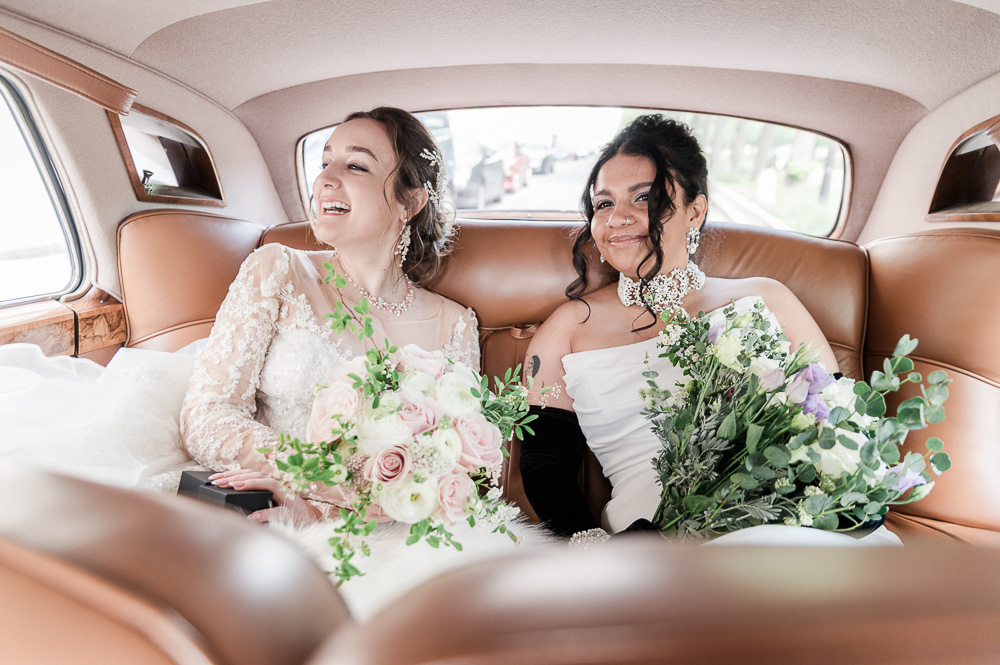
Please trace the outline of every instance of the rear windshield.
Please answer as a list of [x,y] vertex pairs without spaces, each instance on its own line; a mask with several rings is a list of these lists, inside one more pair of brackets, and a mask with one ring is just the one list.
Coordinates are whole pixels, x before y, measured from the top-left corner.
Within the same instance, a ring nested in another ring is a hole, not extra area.
[[[849,166],[846,152],[839,142],[810,131],[747,119],[696,113],[608,107],[504,107],[434,111],[416,114],[436,138],[442,150],[449,176],[447,195],[461,217],[552,219],[579,218],[585,181],[603,145],[636,116],[646,113],[657,113],[680,120],[692,128],[710,161],[709,220],[785,229],[816,236],[831,235],[846,212],[844,192],[848,190]],[[300,144],[303,180],[301,185],[307,205],[312,182],[321,169],[321,153],[332,126],[308,134]]]

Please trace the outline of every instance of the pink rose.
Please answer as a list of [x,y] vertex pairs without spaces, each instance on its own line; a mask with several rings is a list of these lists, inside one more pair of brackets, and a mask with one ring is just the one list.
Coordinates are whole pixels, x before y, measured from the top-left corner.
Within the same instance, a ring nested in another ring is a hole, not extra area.
[[476,491],[476,486],[469,476],[463,473],[449,473],[442,477],[439,483],[439,503],[446,522],[453,523],[464,515],[466,505],[470,496]]
[[349,385],[353,385],[354,380],[348,377],[351,373],[363,378],[365,375],[365,368],[366,358],[364,355],[354,356],[350,361],[343,363],[332,369],[330,373],[327,377],[327,385],[342,381],[346,381]]
[[409,344],[399,349],[396,355],[400,371],[411,370],[425,373],[435,378],[440,377],[444,372],[448,362],[441,350],[427,351],[414,344]]
[[333,425],[332,419],[336,414],[346,420],[352,418],[358,410],[360,403],[360,396],[358,391],[353,388],[350,378],[332,384],[318,392],[314,401],[310,418],[306,432],[306,440],[311,443],[316,443],[333,440],[331,433]]
[[433,399],[416,392],[403,390],[398,392],[401,403],[399,415],[405,424],[410,427],[415,436],[434,428],[441,417],[441,409]]
[[382,450],[367,460],[364,469],[365,477],[370,481],[390,484],[407,476],[410,469],[410,457],[407,450],[399,446],[392,446]]
[[470,471],[502,462],[503,456],[501,450],[502,440],[500,430],[479,413],[473,412],[468,412],[452,420],[452,426],[462,440],[463,448],[460,461],[460,467]]

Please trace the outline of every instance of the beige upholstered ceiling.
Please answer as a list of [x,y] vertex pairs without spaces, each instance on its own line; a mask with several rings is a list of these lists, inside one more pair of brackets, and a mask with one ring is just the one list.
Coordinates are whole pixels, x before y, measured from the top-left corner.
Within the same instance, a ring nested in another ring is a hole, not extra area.
[[[994,0],[955,2],[951,0],[619,0],[496,0],[488,3],[463,0],[272,0],[260,2],[244,0],[1,0],[0,6],[39,20],[144,63],[189,85],[231,110],[253,98],[290,86],[372,72],[460,65],[533,63],[632,64],[705,67],[793,74],[870,85],[907,95],[929,109],[1000,69],[1000,4]],[[599,91],[600,82],[586,82]]]
[[855,188],[845,237],[856,238],[868,215],[893,155],[907,133],[927,114],[1000,71],[1000,0],[495,0],[491,2],[439,0],[0,0],[0,12],[38,21],[180,83],[237,116],[250,129],[263,154],[288,217],[301,218],[293,154],[295,141],[308,131],[340,121],[346,112],[388,102],[411,110],[513,104],[615,104],[726,113],[797,125],[832,135],[848,144],[854,161]]

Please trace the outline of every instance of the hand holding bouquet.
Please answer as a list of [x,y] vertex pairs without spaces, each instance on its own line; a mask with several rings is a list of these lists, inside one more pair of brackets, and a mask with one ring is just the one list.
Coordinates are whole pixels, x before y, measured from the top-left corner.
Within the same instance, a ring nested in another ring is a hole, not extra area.
[[[479,519],[517,542],[505,525],[520,512],[500,499],[499,479],[506,453],[502,444],[534,418],[527,413],[526,390],[517,380],[518,370],[509,371],[503,381],[496,379],[496,392],[489,392],[487,379],[465,365],[448,360],[441,351],[426,351],[412,344],[399,349],[386,341],[384,348],[376,348],[335,369],[324,386],[318,386],[305,442],[283,436],[277,450],[287,452],[287,459],[277,461],[278,469],[294,477],[298,492],[317,482],[340,488],[351,508],[340,510],[341,523],[330,542],[339,566],[333,571],[341,583],[362,573],[350,562],[355,555],[368,556],[371,549],[366,539],[378,525],[370,513],[382,514],[394,520],[411,524],[407,545],[424,539],[431,547],[448,546],[462,549],[447,527],[464,518],[473,527]],[[365,340],[373,335],[367,300],[363,300],[350,312],[338,301],[331,327],[340,334],[347,328]],[[333,284],[342,289],[344,280],[326,263]]]
[[[674,365],[683,369],[684,379],[670,390],[659,387],[653,370],[646,370],[649,388],[641,391],[646,415],[663,446],[653,463],[662,486],[661,501],[653,520],[662,532],[684,538],[704,538],[760,524],[780,523],[843,531],[882,519],[890,506],[915,501],[925,497],[934,485],[927,468],[939,475],[951,466],[940,439],[928,438],[925,454],[899,452],[907,433],[943,420],[949,380],[941,370],[930,373],[925,384],[908,356],[918,343],[904,335],[881,371],[874,372],[869,383],[831,377],[806,346],[789,354],[789,344],[758,298],[748,307],[727,306],[716,319],[702,314],[692,320],[675,312],[666,315],[661,347]],[[894,418],[886,415],[885,395],[908,383],[920,384],[921,395],[902,401]]]

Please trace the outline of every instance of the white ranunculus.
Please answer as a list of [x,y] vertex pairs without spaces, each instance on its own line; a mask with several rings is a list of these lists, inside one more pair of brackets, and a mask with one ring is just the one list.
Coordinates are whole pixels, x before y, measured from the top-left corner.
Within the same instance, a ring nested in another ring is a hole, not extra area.
[[[855,381],[847,377],[842,377],[824,388],[819,394],[822,399],[832,408],[840,406],[853,412],[853,407],[856,397],[854,390]],[[861,428],[867,428],[877,419],[867,415],[861,415],[854,413],[850,419]]]
[[429,479],[421,484],[409,479],[391,486],[386,485],[378,498],[378,502],[384,512],[395,520],[412,524],[423,520],[431,516],[439,506],[439,491],[438,484]]
[[445,415],[454,418],[468,412],[481,412],[480,398],[474,396],[471,391],[480,388],[479,377],[466,367],[456,364],[455,370],[439,378],[437,383],[435,396]]
[[390,446],[407,444],[412,438],[412,430],[397,413],[387,412],[367,408],[360,411],[357,416],[357,442],[358,452],[367,457],[372,457]]
[[453,466],[459,462],[463,448],[463,444],[461,438],[455,429],[450,427],[436,429],[431,436],[431,442],[434,449],[443,459],[450,460]]
[[386,415],[399,412],[402,406],[402,401],[398,394],[392,391],[385,391],[379,397],[379,402],[378,407],[371,406],[373,402],[369,403],[368,408],[373,411],[381,415]]
[[416,370],[406,370],[399,375],[399,385],[401,391],[410,391],[422,394],[426,397],[432,397],[435,393],[436,382],[435,378],[424,372]]

